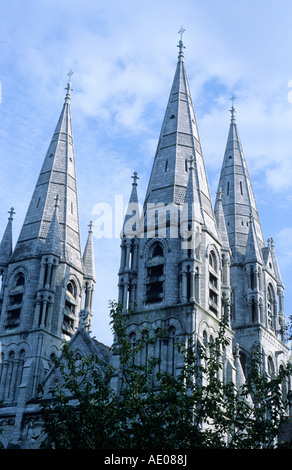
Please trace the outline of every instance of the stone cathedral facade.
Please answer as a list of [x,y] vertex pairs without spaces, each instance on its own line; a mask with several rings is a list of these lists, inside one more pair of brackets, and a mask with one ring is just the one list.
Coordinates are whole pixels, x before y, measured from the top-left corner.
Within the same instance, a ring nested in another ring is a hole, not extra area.
[[[180,39],[178,60],[143,207],[138,204],[138,175],[134,172],[132,190],[121,236],[121,259],[118,277],[118,299],[125,309],[135,300],[136,307],[128,327],[129,337],[134,344],[144,330],[167,330],[167,338],[151,350],[161,358],[161,367],[176,375],[183,363],[174,346],[177,341],[186,342],[191,333],[203,345],[216,336],[221,317],[228,318],[227,334],[231,341],[223,354],[222,379],[240,385],[244,379],[251,347],[256,341],[260,343],[263,354],[263,370],[272,374],[289,360],[289,349],[285,341],[284,286],[282,281],[272,238],[265,244],[252,187],[232,105],[231,119],[214,208],[212,204],[202,149],[184,61],[184,44]],[[112,356],[110,348],[93,339],[89,333],[92,314],[92,298],[96,282],[91,223],[85,248],[81,251],[73,141],[70,110],[71,84],[69,80],[64,104],[50,144],[16,245],[12,247],[12,223],[15,210],[11,208],[0,246],[0,334],[1,350],[0,375],[0,427],[3,431],[0,440],[4,447],[39,448],[44,440],[36,395],[37,385],[42,382],[48,387],[56,380],[51,357],[60,355],[61,341],[70,341],[77,354],[95,353],[107,361],[118,363],[118,358]]]

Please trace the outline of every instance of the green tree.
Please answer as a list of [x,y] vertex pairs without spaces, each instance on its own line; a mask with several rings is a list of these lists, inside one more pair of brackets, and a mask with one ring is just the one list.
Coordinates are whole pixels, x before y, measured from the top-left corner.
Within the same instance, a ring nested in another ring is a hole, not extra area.
[[[272,378],[260,372],[261,356],[258,346],[254,346],[251,356],[248,379],[241,389],[237,390],[233,383],[223,383],[220,376],[222,350],[228,344],[225,321],[221,322],[218,334],[214,341],[208,345],[208,351],[190,337],[187,347],[178,343],[177,348],[183,358],[181,372],[175,377],[166,371],[160,371],[159,360],[151,356],[141,364],[138,359],[143,350],[164,337],[164,331],[157,335],[150,331],[144,332],[134,346],[127,336],[127,324],[132,312],[124,312],[119,304],[112,303],[110,310],[111,322],[114,335],[113,353],[119,356],[119,366],[117,370],[93,356],[84,357],[78,365],[69,344],[64,345],[62,358],[55,361],[62,382],[51,389],[49,399],[41,391],[41,406],[44,422],[44,428],[48,435],[47,446],[58,448],[119,448],[156,449],[226,448],[243,449],[287,447],[289,443],[278,443],[277,438],[280,428],[286,420],[291,397],[282,395],[281,385],[291,374],[291,365],[282,368],[279,374]],[[116,394],[110,386],[114,378],[119,380],[120,393]]]

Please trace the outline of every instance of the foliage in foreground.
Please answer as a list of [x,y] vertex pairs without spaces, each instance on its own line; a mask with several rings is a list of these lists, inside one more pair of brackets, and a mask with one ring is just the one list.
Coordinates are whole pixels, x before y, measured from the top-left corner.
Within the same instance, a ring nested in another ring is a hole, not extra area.
[[[112,302],[110,313],[115,340],[112,351],[119,354],[120,361],[118,370],[91,355],[76,361],[68,343],[64,345],[62,358],[55,361],[61,382],[50,389],[50,398],[45,398],[41,389],[41,407],[48,447],[72,449],[76,448],[145,449],[169,449],[216,448],[245,449],[291,447],[289,443],[276,441],[279,431],[286,420],[291,398],[290,394],[283,396],[281,386],[291,374],[291,365],[282,368],[279,374],[272,378],[261,372],[261,354],[256,344],[251,355],[248,378],[241,390],[236,390],[234,383],[224,384],[220,379],[221,353],[227,342],[225,332],[226,324],[222,323],[217,337],[206,350],[190,339],[188,346],[178,345],[179,354],[183,355],[182,367],[178,377],[161,370],[158,358],[151,357],[144,363],[139,363],[138,358],[145,349],[156,342],[166,340],[162,333],[158,335],[143,334],[134,346],[130,343],[125,328],[132,312],[124,313],[118,304]],[[110,386],[117,373],[121,392],[116,395]]]

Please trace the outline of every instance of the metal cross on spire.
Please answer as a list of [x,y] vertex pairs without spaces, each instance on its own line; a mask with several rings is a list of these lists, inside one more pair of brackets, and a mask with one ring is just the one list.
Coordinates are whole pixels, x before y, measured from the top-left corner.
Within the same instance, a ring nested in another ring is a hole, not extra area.
[[14,207],[11,207],[10,211],[7,212],[11,215],[10,216],[8,220],[13,220],[13,215],[15,214],[14,209]]
[[183,34],[185,31],[185,30],[182,26],[178,32],[179,35],[180,33],[180,38],[179,43],[177,47],[179,48],[179,57],[178,55],[179,61],[183,60],[183,50],[185,47],[183,44],[182,38]]
[[133,183],[131,184],[136,185],[137,185],[137,181],[139,178],[137,172],[134,172],[132,177],[131,175],[131,178],[133,178]]
[[70,97],[70,93],[72,89],[71,86],[71,78],[74,72],[70,69],[70,70],[67,75],[69,78],[66,89],[67,93],[66,97],[65,102],[69,103]]
[[232,101],[232,106],[230,110],[231,114],[231,118],[234,122],[235,118],[235,113],[236,111],[234,107],[234,101],[236,98],[233,94],[232,97],[230,99],[231,103]]

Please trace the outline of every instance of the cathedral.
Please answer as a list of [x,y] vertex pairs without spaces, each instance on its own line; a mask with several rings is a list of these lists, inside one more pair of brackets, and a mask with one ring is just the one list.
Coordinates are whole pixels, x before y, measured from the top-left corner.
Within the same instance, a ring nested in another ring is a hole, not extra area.
[[[161,367],[176,376],[183,365],[175,347],[176,342],[186,342],[191,333],[202,345],[215,338],[221,318],[228,319],[227,334],[230,340],[223,357],[222,381],[232,381],[238,386],[244,382],[251,347],[258,341],[263,355],[263,370],[271,375],[289,360],[289,349],[285,341],[284,288],[272,238],[265,243],[252,186],[237,126],[233,103],[231,109],[231,118],[214,207],[212,203],[202,149],[184,61],[184,45],[181,37],[178,47],[178,60],[163,121],[143,206],[138,203],[138,174],[134,172],[131,195],[121,232],[121,255],[117,283],[118,300],[125,309],[135,301],[135,309],[128,325],[128,335],[134,345],[142,331],[166,330],[167,337],[154,352],[161,358]],[[71,82],[69,77],[64,104],[40,172],[16,246],[11,245],[14,208],[10,209],[7,224],[4,228],[0,246],[0,402],[0,442],[4,448],[39,449],[45,440],[36,393],[39,384],[44,383],[47,387],[55,381],[52,359],[60,355],[62,341],[69,341],[76,354],[85,355],[93,352],[107,362],[117,363],[118,359],[112,355],[110,345],[106,346],[91,336],[92,300],[96,281],[91,222],[83,253],[81,249],[73,139],[70,114]]]

